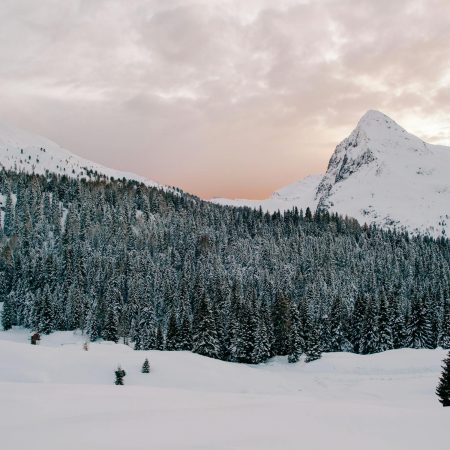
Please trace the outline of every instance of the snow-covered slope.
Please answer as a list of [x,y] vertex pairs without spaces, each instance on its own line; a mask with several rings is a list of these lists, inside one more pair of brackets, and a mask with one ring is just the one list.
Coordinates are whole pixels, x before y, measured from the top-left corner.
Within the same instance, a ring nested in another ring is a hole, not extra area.
[[82,158],[61,147],[57,144],[50,140],[41,136],[28,132],[4,123],[0,123],[0,166],[10,170],[23,171],[29,173],[44,174],[48,171],[49,172],[76,178],[89,178],[95,173],[101,174],[107,177],[124,178],[139,181],[151,186],[159,186],[156,182],[152,181],[131,173],[114,170],[88,160]]
[[[87,352],[81,348],[85,338],[78,332],[58,332],[42,338],[41,346],[31,346],[28,341],[29,333],[17,327],[7,332],[0,331],[0,426],[1,448],[20,450],[77,450],[81,449],[136,450],[152,449],[179,450],[195,449],[222,450],[240,449],[251,450],[297,449],[336,450],[422,450],[427,448],[446,449],[450,410],[441,406],[434,391],[441,371],[440,364],[446,353],[442,350],[423,350],[405,349],[364,356],[347,353],[330,353],[311,363],[288,364],[285,358],[277,358],[268,363],[255,366],[220,361],[185,352],[135,351],[124,345],[107,342],[92,343]],[[126,371],[125,386],[113,386],[114,371],[119,363]],[[152,372],[143,375],[140,370],[145,357],[149,359]]]
[[260,207],[265,211],[274,212],[279,210],[282,211],[296,206],[304,208],[308,206],[311,208],[315,208],[317,204],[316,196],[317,188],[324,175],[311,175],[290,185],[284,187],[274,192],[268,199],[260,200],[237,199],[215,198],[210,201],[223,205],[238,206],[246,206],[256,208]]
[[[383,113],[376,111],[368,111],[360,120],[353,132],[337,146],[329,162],[327,171],[320,181],[315,176],[313,182],[308,178],[278,191],[279,197],[275,193],[270,199],[259,201],[229,201],[224,199],[214,200],[222,204],[261,206],[266,210],[289,209],[295,206],[303,208],[307,206],[323,208],[356,218],[360,222],[373,223],[383,227],[394,227],[415,233],[420,232],[436,236],[444,234],[450,237],[450,147],[431,145],[412,135]],[[280,201],[274,202],[274,198]]]
[[377,111],[369,111],[362,117],[354,131],[338,145],[329,163],[327,171],[318,188],[316,196],[318,206],[352,216],[362,222],[374,223],[383,226],[403,227],[413,232],[427,232],[437,237],[443,231],[450,237],[450,148],[428,144],[407,132],[389,117]]

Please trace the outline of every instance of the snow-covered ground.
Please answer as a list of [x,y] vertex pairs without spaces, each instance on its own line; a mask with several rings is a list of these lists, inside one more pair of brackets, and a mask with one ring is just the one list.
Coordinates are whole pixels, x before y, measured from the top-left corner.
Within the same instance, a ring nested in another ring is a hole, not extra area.
[[96,173],[117,179],[123,178],[138,181],[150,186],[161,187],[158,183],[132,173],[112,169],[80,157],[61,147],[54,142],[46,138],[5,123],[0,123],[0,166],[8,170],[22,171],[28,173],[44,174],[48,172],[63,175],[74,178],[90,178],[90,173]]
[[[60,332],[44,337],[40,346],[30,346],[26,330],[16,329],[0,333],[0,446],[4,450],[80,450],[194,449],[211,450],[271,449],[420,450],[446,447],[449,432],[450,408],[442,408],[434,392],[440,371],[440,364],[446,352],[441,350],[399,350],[368,356],[341,353],[325,354],[321,360],[308,364],[301,362],[290,366],[281,358],[256,367],[218,361],[185,352],[134,351],[122,344],[92,343],[87,352],[82,349],[83,337],[78,333]],[[119,363],[126,371],[125,386],[113,386],[114,371]],[[146,356],[151,362],[151,374],[141,374],[140,368]]]
[[284,187],[272,193],[269,198],[261,200],[237,199],[215,198],[211,200],[213,203],[238,207],[242,207],[246,206],[252,208],[258,209],[261,207],[263,211],[267,211],[271,213],[278,211],[282,212],[297,207],[304,210],[309,206],[313,212],[316,209],[318,201],[316,198],[317,189],[324,175],[310,175],[290,185]]

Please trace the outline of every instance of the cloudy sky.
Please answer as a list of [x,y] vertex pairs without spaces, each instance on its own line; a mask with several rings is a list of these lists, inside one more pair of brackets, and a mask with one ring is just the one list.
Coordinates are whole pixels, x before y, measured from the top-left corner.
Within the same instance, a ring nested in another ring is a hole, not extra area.
[[450,144],[450,0],[338,0],[334,1],[246,0],[0,0],[0,119],[46,136],[78,154],[111,167],[131,171],[166,184],[174,185],[207,198],[214,196],[263,198],[275,189],[313,173],[322,173],[336,144],[350,132],[366,109],[379,109],[428,142]]

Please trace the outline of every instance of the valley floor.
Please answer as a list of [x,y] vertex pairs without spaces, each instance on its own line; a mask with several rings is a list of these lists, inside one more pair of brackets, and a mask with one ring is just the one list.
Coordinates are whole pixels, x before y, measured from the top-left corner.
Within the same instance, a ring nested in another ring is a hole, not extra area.
[[[87,352],[82,349],[83,337],[79,333],[60,332],[44,337],[40,346],[30,346],[26,330],[15,329],[0,334],[0,447],[6,450],[122,450],[175,449],[216,450],[278,449],[417,450],[446,448],[450,419],[450,408],[442,408],[434,392],[446,351],[404,349],[368,356],[343,353],[325,354],[320,361],[290,365],[280,357],[256,367],[218,361],[185,352],[134,351],[122,344],[92,343]],[[126,371],[125,386],[114,386],[114,371],[119,363]],[[140,369],[146,356],[150,360],[151,374],[141,374]]]

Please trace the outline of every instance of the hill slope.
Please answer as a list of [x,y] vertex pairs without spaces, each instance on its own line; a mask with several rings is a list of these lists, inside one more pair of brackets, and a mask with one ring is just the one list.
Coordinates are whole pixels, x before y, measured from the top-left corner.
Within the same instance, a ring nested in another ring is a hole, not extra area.
[[270,199],[258,201],[215,199],[217,203],[244,206],[261,206],[269,211],[289,209],[295,206],[304,209],[308,206],[314,209],[318,207],[356,218],[360,222],[373,223],[383,227],[404,228],[411,232],[424,232],[436,236],[450,234],[450,148],[428,144],[408,132],[387,116],[377,111],[368,111],[360,120],[353,132],[337,146],[329,162],[328,169],[323,177],[308,177],[295,184],[279,190]]
[[150,186],[159,186],[156,182],[137,175],[108,168],[80,157],[61,147],[54,142],[46,138],[4,123],[0,123],[0,166],[8,170],[22,171],[28,173],[44,174],[48,172],[64,175],[74,178],[90,178],[96,173],[109,177],[130,179],[142,182]]

